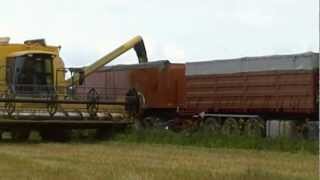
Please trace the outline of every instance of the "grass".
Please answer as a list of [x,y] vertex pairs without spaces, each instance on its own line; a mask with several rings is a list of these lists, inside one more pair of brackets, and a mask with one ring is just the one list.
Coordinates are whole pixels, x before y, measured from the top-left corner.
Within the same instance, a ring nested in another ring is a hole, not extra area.
[[258,137],[236,136],[232,136],[214,135],[206,133],[201,132],[197,132],[189,134],[179,133],[175,133],[171,131],[159,130],[150,130],[148,131],[130,131],[127,133],[123,133],[119,134],[113,138],[113,140],[128,143],[137,143],[160,144],[169,144],[187,146],[192,146],[214,148],[224,148],[243,149],[262,150],[266,150],[297,153],[298,152],[309,153],[317,155],[319,154],[319,143],[316,141],[301,139],[275,138],[277,139],[263,138]]
[[165,179],[190,180],[194,179],[255,180],[287,180],[318,179],[318,164],[319,148],[317,142],[298,139],[289,139],[283,138],[273,139],[237,136],[233,137],[196,132],[192,133],[177,133],[162,130],[130,131],[118,134],[108,141],[102,141],[92,140],[90,134],[94,134],[94,130],[87,132],[87,139],[78,141],[77,137],[82,136],[83,132],[75,132],[73,141],[69,143],[58,143],[42,142],[36,132],[32,134],[32,140],[26,143],[16,143],[6,139],[0,143],[0,179],[71,179],[115,179],[160,180]]
[[186,146],[134,143],[112,142],[78,143],[70,143],[66,144],[52,143],[0,143],[0,179],[66,179],[70,180],[77,179],[107,179],[160,180],[167,179],[188,180],[195,179],[210,180],[215,179],[236,180],[240,179],[247,180],[273,180],[278,179],[283,180],[318,179],[318,156],[310,153],[301,153],[273,152],[265,151],[233,149]]

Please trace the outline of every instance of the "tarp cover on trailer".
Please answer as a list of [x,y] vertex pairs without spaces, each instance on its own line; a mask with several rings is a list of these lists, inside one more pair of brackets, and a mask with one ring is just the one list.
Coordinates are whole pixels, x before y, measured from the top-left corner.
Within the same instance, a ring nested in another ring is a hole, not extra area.
[[315,69],[319,67],[319,53],[308,52],[307,53],[288,55],[276,55],[270,56],[250,57],[246,57],[235,59],[217,60],[197,62],[186,63],[186,76],[197,75],[220,74],[248,72],[266,71],[283,70],[310,70]]
[[137,64],[126,64],[128,65],[123,64],[111,66],[106,66],[99,70],[102,71],[118,71],[132,69],[139,69],[156,68],[163,69],[169,65],[170,65],[170,61],[168,60],[160,60],[158,61],[154,61],[145,63]]

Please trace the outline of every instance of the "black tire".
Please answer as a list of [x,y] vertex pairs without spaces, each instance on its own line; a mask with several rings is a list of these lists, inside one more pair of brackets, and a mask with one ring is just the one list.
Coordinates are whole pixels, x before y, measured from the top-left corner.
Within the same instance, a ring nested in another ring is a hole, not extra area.
[[11,133],[11,138],[16,141],[27,141],[29,139],[30,131],[31,130],[25,129],[14,129],[16,130],[12,130]]
[[[149,117],[145,117],[142,122],[143,127],[146,129],[163,129],[165,128],[167,123],[164,123],[162,122],[161,118],[154,116],[147,116]],[[165,126],[163,125],[165,124]]]
[[137,131],[141,131],[145,129],[143,122],[139,119],[134,119],[134,129]]
[[229,117],[228,119],[227,117],[223,124],[222,129],[222,133],[225,135],[230,135],[235,136],[240,135],[240,128],[239,124],[235,118]]
[[222,125],[221,120],[219,118],[209,117],[208,118],[207,117],[201,125],[202,127],[201,129],[205,131],[206,133],[210,133],[217,134],[221,133]]
[[114,131],[113,127],[111,125],[110,127],[100,128],[96,130],[96,138],[100,140],[108,140],[112,138],[115,132]]
[[1,142],[2,138],[3,131],[0,130],[0,140]]
[[47,129],[45,130],[41,130],[40,132],[40,136],[43,138],[41,139],[47,141],[62,142],[67,142],[71,140],[71,130],[64,129],[58,130],[60,129]]
[[263,137],[265,133],[265,125],[264,121],[258,118],[249,118],[245,124],[245,126],[244,131],[245,135],[252,137]]

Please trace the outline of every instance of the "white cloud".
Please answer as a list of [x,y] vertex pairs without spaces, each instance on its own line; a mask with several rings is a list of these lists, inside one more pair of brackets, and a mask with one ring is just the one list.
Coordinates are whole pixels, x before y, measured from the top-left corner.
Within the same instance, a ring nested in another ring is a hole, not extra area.
[[176,45],[177,44],[171,43],[173,44],[168,44],[163,47],[163,53],[166,58],[166,59],[171,60],[175,62],[181,62],[185,61],[186,57],[186,53],[185,53],[184,49],[181,48]]
[[[319,27],[318,9],[319,1],[283,0],[270,0],[266,1],[248,0],[235,0],[213,1],[208,0],[198,1],[167,0],[159,1],[102,0],[89,1],[83,0],[58,0],[54,1],[44,0],[33,0],[29,1],[19,0],[11,0],[2,2],[2,9],[0,13],[0,36],[10,36],[15,42],[33,38],[46,38],[48,43],[55,45],[62,45],[62,57],[66,60],[66,65],[79,66],[89,64],[112,50],[122,43],[139,34],[144,37],[147,50],[150,60],[170,59],[174,62],[179,61],[237,57],[241,56],[260,55],[276,53],[292,53],[306,51],[318,51]],[[137,63],[134,51],[130,51],[118,59],[113,63]]]

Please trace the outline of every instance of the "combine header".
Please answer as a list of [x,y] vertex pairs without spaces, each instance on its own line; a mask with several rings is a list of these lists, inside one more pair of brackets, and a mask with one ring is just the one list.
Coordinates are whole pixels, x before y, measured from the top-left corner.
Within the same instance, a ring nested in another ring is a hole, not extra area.
[[[2,137],[2,132],[9,131],[13,139],[22,140],[27,139],[31,130],[38,130],[43,139],[54,140],[61,140],[65,139],[70,129],[84,128],[87,129],[97,129],[101,134],[106,133],[107,129],[112,126],[124,126],[130,123],[132,118],[139,112],[139,98],[138,93],[131,89],[125,96],[115,93],[99,94],[95,88],[86,87],[83,83],[85,78],[116,58],[122,54],[133,48],[138,56],[139,63],[144,63],[148,61],[143,40],[139,35],[114,50],[91,65],[83,68],[66,68],[62,60],[59,55],[60,47],[46,45],[45,40],[42,39],[26,41],[22,44],[13,44],[9,43],[9,38],[0,38],[0,137]],[[127,110],[125,114],[116,110],[120,108]],[[87,91],[81,90],[80,85],[84,86]],[[66,79],[66,75],[69,71],[70,78]],[[104,90],[104,92],[109,92],[109,90]]]

